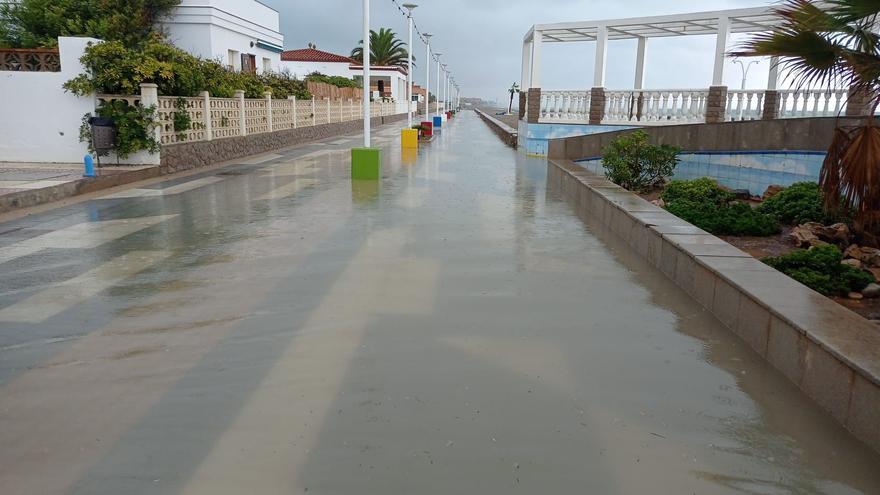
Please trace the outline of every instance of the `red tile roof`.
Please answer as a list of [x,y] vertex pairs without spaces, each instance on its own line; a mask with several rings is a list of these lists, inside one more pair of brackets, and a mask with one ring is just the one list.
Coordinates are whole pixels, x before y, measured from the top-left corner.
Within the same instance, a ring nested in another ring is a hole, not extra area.
[[281,60],[286,61],[315,62],[351,63],[354,61],[351,58],[311,48],[288,50],[281,53]]

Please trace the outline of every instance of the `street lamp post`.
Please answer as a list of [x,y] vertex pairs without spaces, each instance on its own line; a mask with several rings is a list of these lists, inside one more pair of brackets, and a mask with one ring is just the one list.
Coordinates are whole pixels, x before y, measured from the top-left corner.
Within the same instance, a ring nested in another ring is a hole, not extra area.
[[436,115],[440,117],[440,98],[442,89],[440,76],[441,74],[441,66],[440,57],[443,53],[435,52],[435,55],[437,59],[437,84],[438,82],[437,96]]
[[430,119],[430,74],[431,70],[430,57],[431,52],[430,45],[430,39],[433,35],[425,32],[423,35],[426,43],[426,53],[425,64],[426,70],[425,101],[425,118]]
[[412,10],[418,6],[416,4],[408,3],[403,4],[403,8],[407,9],[408,31],[408,60],[407,83],[407,104],[408,128],[412,128],[413,118],[412,120],[413,81],[412,68],[413,56],[412,52],[413,34],[413,25]]
[[363,124],[364,130],[364,147],[369,148],[371,144],[370,138],[371,128],[370,105],[370,91],[371,87],[370,74],[370,66],[371,62],[370,57],[371,53],[370,26],[370,4],[369,0],[363,0],[363,46],[362,50],[363,68],[363,98],[364,120]]
[[[753,60],[746,64],[738,58],[734,58],[733,63],[739,64],[741,68],[742,74],[741,86],[741,90],[745,90],[747,83],[747,76],[750,69],[753,64],[758,65],[760,62],[760,60]],[[739,110],[739,120],[743,120],[744,106],[740,99]],[[739,99],[746,98],[747,97],[743,94],[740,94]]]

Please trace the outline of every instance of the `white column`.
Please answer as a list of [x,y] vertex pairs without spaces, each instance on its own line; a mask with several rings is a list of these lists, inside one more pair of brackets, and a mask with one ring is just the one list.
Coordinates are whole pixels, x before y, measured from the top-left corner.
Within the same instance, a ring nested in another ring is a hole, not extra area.
[[522,91],[526,91],[529,87],[529,83],[531,55],[531,48],[530,43],[523,41],[521,69],[521,82],[520,87]]
[[203,123],[205,134],[205,140],[209,140],[209,141],[213,139],[212,121],[211,114],[210,94],[207,90],[200,93],[202,95],[204,108],[203,115]]
[[647,41],[647,37],[639,37],[638,39],[636,63],[634,89],[640,90],[644,89],[645,79],[645,62]]
[[362,54],[363,64],[363,96],[364,118],[363,124],[364,134],[364,147],[369,148],[371,144],[370,138],[371,128],[370,103],[370,14],[370,7],[369,0],[363,0],[363,50]]
[[240,136],[247,136],[246,120],[245,97],[245,92],[242,90],[237,90],[234,95],[238,102],[239,114]]
[[[158,85],[153,83],[140,83],[141,97],[141,105],[145,108],[153,107],[158,108],[159,106]],[[161,126],[158,121],[154,121],[155,125],[152,131],[154,140],[158,143],[161,143]],[[150,160],[155,164],[160,164],[160,153],[156,153],[154,154],[150,154]],[[242,107],[242,116],[244,113]]]
[[412,64],[412,59],[413,21],[410,10],[408,17],[408,43],[407,47],[408,53],[407,88],[406,92],[407,104],[407,108],[408,128],[411,129],[413,120],[412,117],[412,95],[413,87]]
[[730,26],[728,17],[720,17],[718,20],[718,30],[716,42],[715,59],[712,86],[723,86],[723,80],[726,50],[729,37]]
[[292,110],[293,122],[292,126],[295,130],[296,129],[298,125],[297,120],[298,122],[297,107],[296,99],[295,95],[292,95],[287,98],[292,101]]
[[531,65],[530,88],[539,88],[540,86],[542,35],[540,31],[533,31]]
[[274,131],[274,122],[272,108],[272,93],[268,91],[264,93],[265,104],[267,107],[267,121],[268,127],[270,132]]
[[594,78],[593,87],[605,87],[605,77],[607,54],[607,43],[608,39],[607,34],[607,27],[603,25],[599,25],[597,28],[597,34],[595,58]]
[[776,90],[778,85],[779,66],[779,57],[771,57],[767,89],[770,90]]

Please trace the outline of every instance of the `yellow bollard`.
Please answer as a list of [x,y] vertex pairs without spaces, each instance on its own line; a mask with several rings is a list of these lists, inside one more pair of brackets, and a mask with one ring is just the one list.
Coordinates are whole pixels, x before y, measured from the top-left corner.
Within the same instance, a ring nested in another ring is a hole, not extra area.
[[401,147],[404,149],[417,149],[418,145],[419,131],[416,129],[401,129]]

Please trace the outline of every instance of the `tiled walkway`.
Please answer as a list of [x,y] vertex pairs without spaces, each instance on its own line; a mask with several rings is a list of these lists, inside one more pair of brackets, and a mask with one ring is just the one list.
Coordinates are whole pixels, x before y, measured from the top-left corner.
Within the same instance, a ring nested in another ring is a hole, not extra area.
[[385,150],[382,181],[350,182],[349,147],[360,143],[357,136],[296,147],[186,177],[147,184],[0,225],[0,493],[5,494],[484,494],[771,494],[880,493],[880,457],[854,439],[684,293],[605,230],[581,222],[566,203],[546,190],[546,162],[527,158],[504,146],[474,114],[464,113],[415,154],[398,149],[398,128],[378,128],[374,141]]

